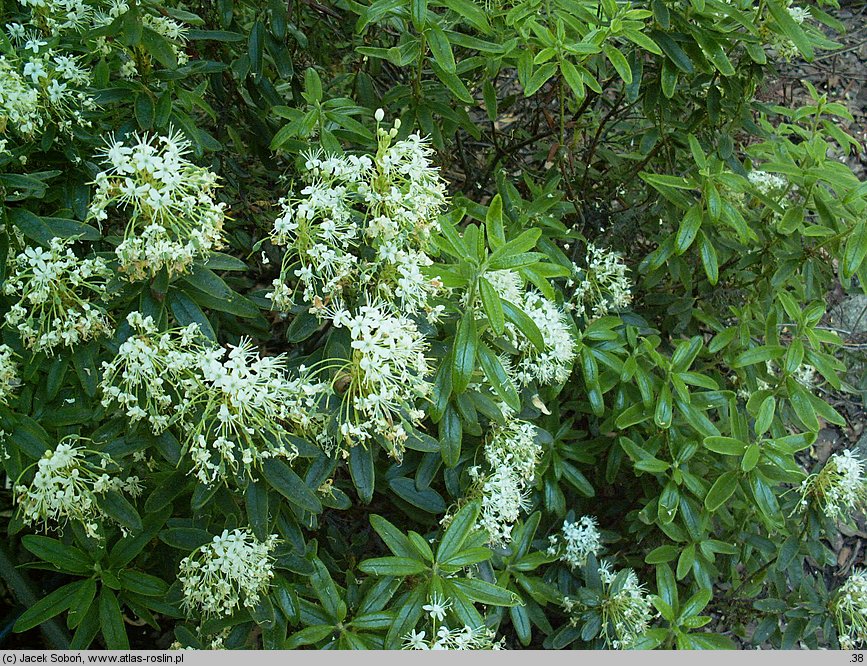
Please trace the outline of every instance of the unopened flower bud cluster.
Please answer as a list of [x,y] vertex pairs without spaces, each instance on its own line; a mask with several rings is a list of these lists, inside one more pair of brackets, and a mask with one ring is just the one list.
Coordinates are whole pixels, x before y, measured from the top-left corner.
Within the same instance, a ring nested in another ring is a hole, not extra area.
[[14,352],[9,346],[2,344],[0,347],[0,404],[7,404],[17,388],[20,384],[20,378],[18,372],[18,364]]

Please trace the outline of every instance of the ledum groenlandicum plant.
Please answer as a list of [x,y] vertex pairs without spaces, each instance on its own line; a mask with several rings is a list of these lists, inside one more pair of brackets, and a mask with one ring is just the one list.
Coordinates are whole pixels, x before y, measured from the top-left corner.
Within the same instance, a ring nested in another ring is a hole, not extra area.
[[778,0],[385,0],[323,3],[196,0],[186,4],[89,0],[30,0],[0,4],[0,254],[0,422],[5,490],[1,490],[0,594],[13,609],[1,618],[34,647],[111,647],[423,649],[860,647],[867,636],[867,573],[837,574],[832,539],[865,508],[864,462],[845,448],[819,459],[812,450],[820,429],[848,424],[834,397],[851,390],[837,332],[825,324],[827,293],[836,285],[855,293],[867,283],[867,187],[844,164],[859,145],[844,129],[851,119],[845,106],[803,83],[804,107],[758,101],[775,64],[837,49],[834,3]]

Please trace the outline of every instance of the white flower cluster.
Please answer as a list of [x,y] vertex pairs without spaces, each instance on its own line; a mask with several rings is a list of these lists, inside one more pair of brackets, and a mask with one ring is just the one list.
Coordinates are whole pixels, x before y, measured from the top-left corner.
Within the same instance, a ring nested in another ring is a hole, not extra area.
[[867,481],[864,474],[864,462],[847,449],[838,454],[833,454],[819,473],[811,475],[801,483],[801,506],[805,508],[810,505],[814,505],[831,519],[845,520],[852,511],[863,509],[867,504]]
[[[287,249],[279,279],[275,280],[270,297],[275,308],[289,310],[300,306],[337,329],[345,328],[350,334],[348,359],[326,359],[310,368],[308,386],[327,387],[318,398],[308,394],[304,408],[319,434],[316,438],[328,448],[366,445],[374,438],[387,444],[396,460],[401,458],[409,429],[425,416],[415,405],[430,394],[428,361],[425,356],[428,346],[414,318],[423,315],[433,322],[443,309],[429,300],[442,289],[439,279],[426,274],[433,261],[426,253],[432,231],[438,228],[437,218],[445,203],[445,185],[430,162],[431,149],[417,134],[396,142],[398,120],[392,130],[377,127],[378,145],[375,156],[308,154],[305,164],[307,182],[299,198],[283,199],[281,215],[275,222],[271,241]],[[341,406],[332,422],[315,410],[335,401]],[[377,112],[378,123],[385,114]]]
[[[643,586],[632,569],[614,572],[609,562],[604,561],[599,564],[598,572],[602,587],[601,595],[602,601],[597,607],[601,615],[601,634],[611,649],[631,649],[647,630],[653,617],[652,604]],[[571,624],[576,625],[583,621],[587,607],[578,602],[565,597],[564,602],[565,609],[572,613]]]
[[536,431],[533,425],[523,421],[513,420],[504,425],[494,425],[484,447],[486,459],[491,471],[484,475],[478,467],[471,468],[469,472],[475,483],[470,495],[481,498],[481,509],[477,526],[488,534],[489,544],[504,545],[510,541],[512,529],[520,514],[528,505],[528,485],[533,479],[536,466],[542,453],[542,447],[535,441]]
[[[19,68],[5,56],[0,56],[0,130],[4,132],[9,129],[25,137],[31,136],[42,125],[42,116],[40,111],[38,90],[28,85],[24,78],[19,72]],[[0,153],[6,148],[6,140],[1,140],[0,145]]]
[[[214,635],[209,635],[201,640],[202,649],[207,650],[226,650],[225,643],[231,632],[232,627],[226,627],[218,633]],[[189,645],[185,645],[178,641],[174,641],[169,647],[170,650],[195,650],[200,648],[193,647]]]
[[[815,367],[805,363],[800,365],[791,373],[791,377],[808,391],[813,392],[822,380]],[[781,369],[771,360],[765,362],[765,371],[766,377],[759,376],[755,378],[757,391],[771,390],[781,384],[784,377],[781,373]],[[750,398],[753,393],[749,386],[735,375],[731,375],[732,381],[741,384],[737,391],[737,396],[746,401]]]
[[139,478],[132,476],[124,479],[114,474],[120,470],[113,460],[104,454],[74,445],[78,438],[68,436],[58,444],[54,451],[48,450],[36,464],[36,471],[33,479],[29,485],[17,483],[14,488],[15,498],[25,524],[30,525],[41,523],[49,530],[53,522],[60,528],[71,519],[80,522],[89,536],[98,538],[98,521],[108,517],[97,503],[97,496],[112,490],[129,493],[133,498],[141,493]]
[[154,276],[164,268],[170,276],[188,271],[195,259],[205,257],[223,244],[224,203],[214,201],[217,178],[214,173],[189,161],[190,143],[178,133],[167,136],[134,134],[129,142],[115,141],[102,150],[101,158],[109,167],[95,178],[97,190],[89,210],[89,218],[99,221],[108,219],[107,209],[114,206],[124,209],[127,220],[123,241],[116,250],[120,269],[132,282]]
[[547,551],[549,555],[559,555],[559,559],[567,563],[571,567],[583,567],[586,563],[589,555],[597,555],[602,547],[595,517],[589,516],[584,516],[574,522],[564,521],[562,533],[549,536],[550,545]]
[[855,568],[846,581],[837,591],[832,599],[831,608],[837,627],[839,642],[842,650],[853,650],[862,647],[867,641],[867,571]]
[[647,630],[653,616],[652,605],[643,586],[632,569],[626,570],[625,576],[612,571],[608,562],[603,561],[600,565],[598,572],[602,583],[606,602],[602,604],[602,620],[603,634],[613,649],[629,649]]
[[812,366],[808,364],[801,364],[792,374],[793,378],[806,389],[811,390],[815,389],[820,380],[819,379],[816,369]]
[[437,218],[445,203],[445,187],[430,159],[431,149],[417,133],[395,143],[399,120],[391,131],[378,127],[378,148],[374,157],[349,155],[342,156],[313,153],[306,158],[305,169],[309,184],[300,191],[301,198],[281,199],[282,212],[273,225],[272,242],[287,249],[280,278],[275,281],[271,297],[275,307],[287,311],[295,307],[296,292],[300,290],[301,301],[320,317],[328,317],[327,305],[343,310],[356,302],[371,302],[381,299],[397,304],[406,314],[426,313],[432,317],[439,312],[427,303],[440,287],[439,279],[425,275],[425,269],[433,263],[425,251],[432,230],[438,228]]
[[272,535],[263,542],[258,541],[249,529],[236,529],[231,532],[227,529],[180,562],[178,578],[183,588],[183,604],[187,611],[197,610],[204,618],[230,615],[243,604],[246,608],[252,608],[258,603],[261,595],[267,592],[274,574],[271,554],[279,537]]
[[788,188],[789,184],[786,178],[780,175],[760,170],[753,170],[748,173],[748,181],[755,187],[757,191],[766,196],[779,195]]
[[[50,122],[54,122],[61,133],[68,134],[77,127],[90,125],[84,115],[85,111],[95,108],[95,103],[86,90],[90,83],[91,75],[81,64],[81,59],[54,48],[48,48],[48,41],[40,37],[38,32],[26,30],[21,24],[7,24],[11,44],[15,47],[14,51],[0,57],[0,135],[8,129],[23,139],[32,140]],[[1,140],[0,153],[8,149],[7,140]]]
[[68,30],[82,30],[91,25],[95,15],[93,7],[82,0],[22,0],[19,4],[25,7],[29,7],[31,11],[31,21],[37,25],[44,26],[53,34],[59,34]]
[[575,278],[567,281],[567,286],[575,286],[572,302],[576,314],[589,320],[604,316],[610,312],[626,308],[632,300],[631,283],[627,274],[628,269],[621,256],[616,252],[588,243],[585,258],[585,267],[581,268],[574,264]]
[[195,354],[201,349],[202,335],[198,325],[192,324],[184,328],[160,333],[153,319],[134,311],[127,316],[127,321],[134,332],[120,346],[115,357],[102,365],[103,375],[101,386],[103,395],[102,406],[120,406],[132,423],[147,419],[155,435],[163,432],[170,424],[170,420],[177,415],[190,403],[195,382],[191,381],[190,372]]
[[132,421],[147,420],[155,434],[177,424],[192,460],[195,474],[202,483],[210,484],[217,480],[224,481],[242,472],[248,475],[266,459],[278,456],[290,460],[298,454],[282,422],[297,423],[301,432],[312,426],[305,412],[309,395],[322,389],[299,380],[289,380],[285,368],[285,356],[259,356],[248,339],[235,346],[221,347],[209,343],[196,324],[160,333],[152,318],[133,311],[127,319],[134,332],[121,346],[115,358],[103,365],[103,405],[120,405]]
[[576,341],[566,316],[556,304],[534,291],[527,291],[522,304],[522,309],[534,322],[542,335],[544,350],[540,351],[524,335],[520,335],[517,341],[517,345],[522,354],[516,368],[517,378],[521,384],[526,385],[533,381],[543,384],[558,384],[566,381],[570,376],[575,355]]
[[[544,347],[541,351],[511,321],[505,324],[506,336],[519,353],[514,370],[510,361],[503,364],[505,369],[510,370],[513,380],[520,385],[527,385],[535,381],[541,384],[561,383],[567,380],[571,372],[575,355],[576,341],[567,316],[559,306],[534,290],[524,288],[517,273],[507,270],[490,271],[485,276],[501,297],[524,311],[536,325],[541,334]],[[480,301],[476,306],[477,312],[482,313]]]
[[179,66],[183,66],[189,62],[189,57],[185,50],[185,46],[187,41],[187,30],[185,26],[174,19],[167,16],[145,13],[141,15],[143,24],[164,38],[168,41]]
[[57,345],[72,346],[109,333],[111,329],[109,317],[98,301],[104,297],[106,284],[113,273],[100,257],[79,259],[69,246],[72,241],[54,238],[47,249],[27,246],[18,256],[10,256],[8,263],[8,276],[3,286],[4,294],[18,298],[18,302],[11,307],[5,316],[5,324],[16,329],[27,347],[50,354]]
[[426,379],[430,371],[425,355],[427,343],[413,320],[399,313],[393,305],[382,301],[373,305],[360,306],[354,316],[345,310],[336,311],[331,321],[336,328],[347,327],[351,336],[351,358],[345,362],[337,362],[336,382],[337,390],[343,392],[341,413],[347,415],[339,426],[341,439],[350,446],[370,440],[379,434],[391,446],[393,455],[399,458],[408,435],[403,425],[403,420],[416,424],[424,417],[424,412],[413,408],[415,400],[429,396],[431,385]]
[[451,629],[446,624],[438,624],[445,620],[446,614],[451,605],[451,600],[444,600],[435,593],[423,608],[427,613],[431,626],[430,637],[427,639],[427,630],[418,631],[414,630],[403,637],[404,644],[403,649],[408,650],[503,650],[503,640],[495,641],[495,632],[485,627],[473,628],[466,624],[463,628]]
[[205,484],[219,479],[224,480],[242,470],[249,476],[251,466],[259,466],[264,459],[279,457],[291,460],[297,456],[297,449],[287,438],[287,432],[280,423],[290,417],[287,407],[295,398],[295,387],[287,378],[285,372],[285,356],[259,356],[249,340],[242,339],[239,345],[226,348],[206,348],[195,358],[194,377],[197,382],[190,404],[186,410],[194,420],[186,424],[187,440],[197,478]]
[[9,399],[14,391],[20,385],[20,379],[18,373],[18,367],[13,350],[5,344],[0,344],[0,404],[7,404]]

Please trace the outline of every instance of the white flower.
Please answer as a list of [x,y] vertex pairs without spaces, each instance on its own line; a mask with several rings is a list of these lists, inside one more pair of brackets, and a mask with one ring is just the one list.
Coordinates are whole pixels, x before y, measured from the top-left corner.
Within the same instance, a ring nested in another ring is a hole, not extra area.
[[806,364],[802,364],[792,373],[792,377],[800,384],[811,391],[815,389],[819,381],[816,370],[813,366]]
[[474,629],[468,625],[458,629],[451,629],[444,624],[440,624],[445,618],[447,609],[451,606],[451,600],[445,600],[434,594],[423,608],[427,612],[431,625],[431,638],[426,640],[427,630],[417,631],[413,629],[403,637],[403,649],[410,650],[497,650],[502,649],[502,641],[494,641],[495,635],[490,629],[482,627]]
[[158,434],[174,423],[182,428],[184,445],[193,460],[193,472],[202,483],[225,482],[238,475],[247,476],[266,459],[276,457],[292,460],[298,453],[288,437],[291,431],[317,440],[324,432],[324,417],[317,409],[320,397],[329,390],[328,384],[311,383],[305,376],[290,379],[285,370],[286,356],[259,356],[249,340],[243,339],[238,346],[219,347],[208,341],[196,325],[160,332],[151,318],[134,311],[127,317],[134,334],[122,343],[115,358],[103,364],[103,406],[122,406],[131,421],[147,420],[153,432]]
[[[521,512],[527,508],[529,491],[528,484],[533,480],[536,466],[542,453],[542,447],[535,441],[536,429],[532,424],[517,420],[512,420],[503,425],[494,425],[486,441],[484,450],[490,471],[484,474],[478,466],[470,467],[469,474],[474,483],[468,494],[470,499],[480,499],[481,507],[477,527],[487,533],[489,544],[503,545],[511,541],[511,531]],[[452,518],[448,514],[441,522],[446,523]]]
[[445,203],[445,185],[430,163],[430,148],[417,134],[392,144],[393,135],[380,126],[377,154],[372,158],[366,155],[329,156],[316,151],[306,155],[305,166],[308,184],[300,190],[300,197],[280,200],[281,214],[274,223],[272,242],[288,248],[281,275],[271,296],[275,308],[290,310],[299,292],[302,301],[313,306],[316,316],[328,316],[328,311],[316,306],[317,301],[338,309],[347,307],[351,302],[381,299],[396,303],[407,315],[431,311],[429,300],[442,286],[437,278],[426,275],[425,269],[433,263],[426,253],[431,231],[438,227],[437,218]]
[[114,360],[102,363],[103,377],[100,385],[103,393],[102,404],[106,407],[117,405],[126,411],[126,415],[133,423],[146,418],[153,432],[157,435],[167,428],[171,419],[181,415],[192,397],[190,375],[204,337],[196,323],[184,328],[159,333],[152,317],[143,317],[139,312],[132,312],[126,318],[134,333],[120,345]]
[[241,470],[249,477],[252,468],[268,458],[280,457],[291,460],[297,456],[297,448],[286,438],[287,432],[280,422],[291,419],[289,407],[296,398],[297,387],[285,375],[285,356],[259,356],[248,339],[242,339],[239,345],[226,348],[205,347],[194,358],[195,366],[189,393],[185,442],[189,449],[196,475],[203,483],[211,483],[218,479],[224,481]]
[[542,454],[542,447],[535,441],[536,435],[536,427],[527,422],[518,420],[510,420],[504,425],[494,424],[484,447],[485,456],[489,464],[493,468],[505,465],[513,469],[519,478],[526,483],[533,480],[536,466]]
[[749,172],[748,177],[749,182],[762,194],[768,196],[779,194],[788,187],[788,182],[783,176],[759,170],[754,170]]
[[444,600],[435,593],[430,599],[428,604],[423,605],[422,609],[433,619],[441,622],[445,619],[445,615],[451,604],[449,599]]
[[196,610],[205,618],[230,615],[242,604],[248,608],[255,607],[263,593],[267,592],[274,574],[271,553],[279,537],[272,535],[263,542],[258,541],[249,529],[236,529],[232,531],[224,530],[220,536],[215,536],[211,542],[202,546],[180,562],[178,578],[183,587],[183,605],[188,611]]
[[45,68],[44,62],[40,59],[34,59],[25,63],[23,73],[25,77],[30,77],[33,83],[39,83],[40,78],[47,78],[48,74]]
[[415,408],[416,401],[428,397],[432,387],[428,379],[430,370],[426,356],[427,342],[413,320],[397,312],[397,308],[384,301],[359,307],[356,314],[340,309],[327,309],[335,327],[349,329],[351,354],[349,359],[328,359],[321,364],[316,377],[333,371],[335,390],[341,395],[340,428],[343,441],[349,447],[368,442],[379,434],[390,445],[394,458],[400,458],[407,438],[406,424],[419,424],[425,413]]
[[[510,322],[506,322],[506,336],[520,353],[517,359],[513,380],[522,385],[527,385],[533,382],[544,384],[562,383],[569,378],[575,356],[576,340],[567,316],[559,306],[532,289],[525,289],[518,274],[508,270],[489,271],[485,276],[503,300],[507,301],[524,311],[534,323],[541,334],[543,345],[541,350],[522,332]],[[483,311],[480,299],[475,306],[477,312],[481,315]]]
[[789,14],[794,21],[799,24],[803,24],[806,19],[812,17],[808,9],[804,7],[791,6],[787,8]]
[[429,650],[430,648],[425,641],[425,631],[417,632],[413,629],[405,638],[405,648],[413,650]]
[[28,138],[40,128],[45,119],[40,105],[39,92],[36,88],[31,88],[12,61],[5,56],[0,56],[0,125]]

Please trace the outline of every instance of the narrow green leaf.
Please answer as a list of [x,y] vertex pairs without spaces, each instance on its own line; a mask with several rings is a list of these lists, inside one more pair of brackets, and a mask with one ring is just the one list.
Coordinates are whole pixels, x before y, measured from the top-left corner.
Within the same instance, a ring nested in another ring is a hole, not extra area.
[[504,334],[504,328],[505,320],[502,306],[499,294],[491,284],[484,276],[479,279],[479,289],[484,311],[495,334],[500,335]]
[[705,505],[706,509],[712,512],[716,510],[730,498],[737,488],[738,485],[737,472],[730,471],[722,474],[715,482],[710,489],[705,499]]
[[479,362],[487,378],[495,392],[508,406],[516,412],[520,411],[520,398],[517,389],[498,358],[490,348],[481,341],[477,350]]
[[711,285],[716,285],[719,279],[718,257],[714,246],[703,232],[699,231],[699,249],[702,262],[705,273]]
[[111,650],[129,650],[129,642],[117,598],[111,590],[103,585],[99,597],[99,616],[101,629],[107,648]]
[[744,454],[747,444],[735,438],[720,436],[706,437],[703,441],[704,446],[709,450],[724,455],[739,456]]
[[546,347],[541,332],[536,324],[529,316],[516,306],[508,301],[500,299],[506,319],[514,324],[540,352],[544,352]]
[[462,435],[462,425],[460,416],[455,408],[450,403],[444,411],[441,419],[438,425],[438,431],[441,456],[445,465],[450,468],[455,466],[459,462],[461,449]]
[[673,404],[671,391],[668,384],[664,384],[657,399],[657,405],[654,414],[654,420],[657,426],[664,429],[668,429],[671,425],[673,416]]
[[766,5],[774,19],[786,37],[790,39],[801,53],[806,61],[812,61],[814,57],[814,52],[809,38],[806,34],[801,26],[793,19],[786,6],[781,3],[777,0],[768,0]]
[[453,518],[442,538],[436,553],[436,561],[441,563],[454,557],[460,552],[469,534],[475,527],[479,512],[479,505],[475,502],[471,502],[462,508]]
[[67,584],[43,597],[21,615],[16,621],[13,628],[15,632],[23,632],[33,628],[51,618],[56,616],[70,608],[85,581],[80,580]]
[[464,313],[458,325],[455,337],[452,376],[452,386],[454,393],[460,394],[466,390],[475,369],[475,362],[478,345],[478,338],[473,308],[468,308]]
[[734,360],[732,364],[732,368],[738,368],[765,362],[779,358],[785,353],[786,348],[779,345],[765,345],[752,348],[739,354]]
[[446,72],[454,75],[456,71],[456,65],[450,42],[444,32],[439,26],[430,25],[426,34],[431,53],[436,63]]
[[675,241],[676,254],[682,254],[690,247],[697,235],[702,223],[702,211],[699,204],[694,204],[687,212],[682,221],[678,230]]
[[604,53],[615,69],[622,80],[628,85],[632,83],[632,72],[628,62],[622,52],[615,47],[609,44],[604,44],[603,49]]
[[855,224],[846,242],[843,258],[842,267],[842,273],[845,278],[851,278],[860,267],[867,253],[867,222],[862,220]]
[[302,479],[284,462],[274,458],[263,461],[262,471],[266,481],[292,504],[312,513],[320,513],[323,508],[318,498]]
[[98,499],[99,506],[104,510],[107,515],[121,525],[134,532],[141,531],[143,527],[141,518],[133,505],[121,494],[118,491],[110,490]]
[[363,504],[369,504],[373,496],[375,483],[374,452],[372,447],[359,444],[350,448],[349,468],[351,478],[356,489]]
[[265,485],[260,479],[255,482],[250,482],[247,487],[245,493],[245,504],[249,523],[256,537],[261,541],[265,541],[270,533],[269,526],[269,506],[267,489]]

